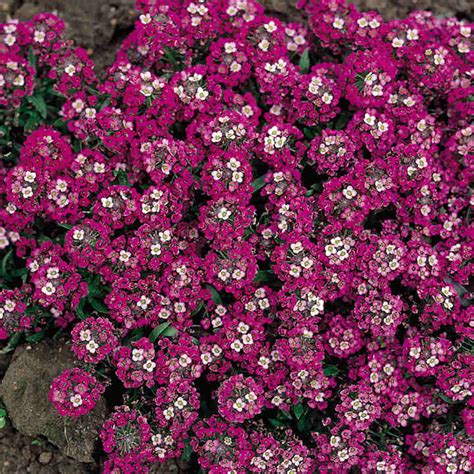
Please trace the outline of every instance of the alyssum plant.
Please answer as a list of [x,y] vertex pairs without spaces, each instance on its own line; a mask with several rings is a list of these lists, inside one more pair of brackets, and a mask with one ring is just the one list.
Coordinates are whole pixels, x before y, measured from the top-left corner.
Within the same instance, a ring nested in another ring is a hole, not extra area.
[[473,61],[471,26],[455,19],[439,19],[423,11],[387,23],[375,12],[362,13],[341,0],[301,1],[305,24],[286,23],[268,16],[254,0],[137,0],[139,18],[104,77],[98,78],[88,54],[63,38],[63,21],[45,13],[28,22],[11,21],[0,26],[0,246],[1,252],[0,333],[10,349],[23,341],[31,343],[62,331],[80,364],[60,375],[51,386],[50,399],[62,416],[86,415],[104,395],[111,410],[101,432],[105,473],[140,473],[165,460],[183,457],[193,472],[226,473],[402,472],[443,473],[472,472],[473,396],[473,314],[466,286],[472,270],[472,235],[469,186],[473,176]]

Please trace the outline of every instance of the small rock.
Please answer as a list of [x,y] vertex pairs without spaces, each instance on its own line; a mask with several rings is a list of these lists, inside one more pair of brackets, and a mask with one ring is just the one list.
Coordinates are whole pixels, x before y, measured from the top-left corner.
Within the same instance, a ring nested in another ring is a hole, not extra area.
[[53,457],[53,454],[50,452],[43,452],[40,454],[38,459],[40,463],[44,465],[50,463]]
[[106,405],[102,398],[92,412],[76,420],[60,416],[49,401],[48,396],[52,380],[64,370],[74,366],[75,360],[69,348],[63,343],[48,341],[43,341],[27,350],[23,345],[17,348],[0,387],[0,393],[13,426],[23,434],[34,437],[43,436],[47,438],[49,442],[63,450],[65,454],[80,462],[94,462],[93,455],[98,436],[98,431],[105,417]]

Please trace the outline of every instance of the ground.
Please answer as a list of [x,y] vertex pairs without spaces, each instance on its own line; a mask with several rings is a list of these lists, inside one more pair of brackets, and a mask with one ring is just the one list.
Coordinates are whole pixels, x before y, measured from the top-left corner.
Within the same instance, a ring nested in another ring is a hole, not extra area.
[[[38,12],[47,11],[57,12],[67,23],[69,36],[89,50],[95,60],[99,71],[103,71],[113,60],[114,54],[122,40],[132,28],[135,19],[134,0],[0,0],[0,21],[10,18],[28,19]],[[67,456],[60,450],[48,442],[44,436],[33,437],[24,435],[7,424],[0,432],[0,472],[12,474],[29,472],[37,474],[72,474],[93,473],[98,471],[98,463],[81,463]],[[419,9],[427,9],[440,16],[456,16],[460,18],[471,18],[474,7],[473,0],[352,0],[360,7],[366,9],[376,9],[387,19],[404,16],[411,11]],[[298,19],[298,13],[294,6],[297,0],[262,0],[268,10],[283,18]],[[0,355],[0,380],[2,380],[11,360],[11,354]],[[159,471],[161,474],[179,472],[176,466],[169,466]]]

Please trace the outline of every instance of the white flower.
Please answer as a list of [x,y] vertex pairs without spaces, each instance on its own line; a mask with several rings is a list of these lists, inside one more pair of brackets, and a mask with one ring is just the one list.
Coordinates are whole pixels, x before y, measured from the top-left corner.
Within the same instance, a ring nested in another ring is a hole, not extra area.
[[93,119],[96,117],[96,110],[93,108],[86,108],[85,113],[86,118]]
[[236,52],[237,50],[237,48],[235,42],[226,42],[224,45],[224,49],[227,54],[231,54]]
[[202,101],[206,100],[209,94],[209,92],[205,90],[201,87],[198,87],[195,97],[200,100]]
[[147,360],[143,365],[143,369],[147,371],[148,372],[153,372],[153,371],[156,366],[156,364],[151,360]]
[[142,295],[140,299],[137,303],[137,306],[144,310],[146,310],[151,302],[151,299],[147,297],[144,295]]
[[27,199],[33,196],[33,191],[31,187],[29,186],[28,186],[21,189],[22,196],[26,199]]
[[99,346],[95,341],[91,339],[88,343],[87,342],[86,348],[90,353],[94,354],[99,347]]
[[186,367],[191,364],[192,360],[187,354],[183,354],[179,359],[179,363],[182,367]]
[[24,180],[27,182],[31,183],[35,182],[37,176],[35,172],[31,171],[27,171],[24,176]]
[[125,263],[128,262],[131,256],[131,253],[127,251],[123,250],[121,250],[119,254],[119,259],[120,261]]
[[104,208],[112,208],[113,206],[113,201],[112,197],[108,197],[104,198],[101,198],[101,203]]
[[86,330],[82,329],[84,330],[81,330],[79,335],[81,341],[89,341],[91,338],[91,331],[87,329]]
[[35,29],[34,36],[34,41],[38,43],[43,43],[45,39],[46,36],[44,32],[42,31],[36,31]]
[[141,349],[133,349],[132,354],[132,360],[136,362],[139,362],[143,360],[143,350]]
[[150,14],[141,14],[139,18],[141,23],[145,25],[150,23],[152,20]]
[[301,242],[291,243],[290,246],[291,250],[296,254],[298,254],[302,251],[304,250],[303,246]]
[[174,402],[174,406],[181,410],[188,405],[185,399],[181,397],[180,397]]
[[246,406],[245,402],[240,398],[239,398],[233,403],[233,407],[236,411],[241,412],[242,412]]
[[232,215],[231,211],[224,207],[222,207],[219,211],[217,215],[219,219],[226,220]]
[[345,21],[342,18],[336,17],[333,22],[332,26],[336,29],[337,29],[341,30],[344,26],[345,25]]
[[357,195],[357,191],[350,185],[342,191],[343,194],[345,198],[350,200],[356,196]]
[[231,345],[230,347],[236,352],[240,352],[242,350],[243,346],[243,344],[239,341],[241,340],[235,340]]
[[75,66],[73,64],[69,64],[69,65],[65,67],[65,73],[71,77],[75,74],[76,70]]
[[83,402],[82,398],[80,394],[76,394],[70,397],[70,401],[75,408],[81,406]]
[[56,292],[56,288],[54,286],[51,282],[48,282],[41,290],[45,295],[49,296],[55,293]]
[[364,121],[367,125],[372,126],[375,124],[376,118],[376,117],[371,115],[368,113],[367,112],[364,116]]
[[60,274],[59,269],[58,267],[49,267],[47,271],[47,278],[50,279],[54,279],[58,278]]
[[322,99],[323,102],[328,105],[332,103],[333,99],[333,95],[330,95],[332,94],[326,92],[326,93],[323,94]]

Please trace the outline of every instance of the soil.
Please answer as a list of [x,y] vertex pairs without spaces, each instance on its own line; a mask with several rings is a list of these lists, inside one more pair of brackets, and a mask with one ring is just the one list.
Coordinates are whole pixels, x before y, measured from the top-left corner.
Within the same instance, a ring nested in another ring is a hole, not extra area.
[[[37,13],[45,11],[55,12],[66,21],[68,36],[75,39],[76,43],[86,48],[95,60],[97,69],[100,73],[113,61],[114,55],[124,37],[132,30],[136,15],[133,6],[135,0],[0,0],[0,22],[8,18],[29,19]],[[7,424],[6,428],[0,429],[0,473],[14,474],[19,473],[52,474],[77,474],[98,472],[97,464],[85,464],[71,459],[60,450],[41,437],[31,438],[20,433]],[[474,0],[350,0],[362,9],[376,9],[387,19],[402,17],[414,10],[424,9],[429,10],[442,17],[455,16],[461,19],[473,19]],[[296,0],[262,0],[268,11],[285,19],[298,20],[298,13],[295,7]],[[11,354],[0,355],[0,382],[11,360]],[[176,466],[171,465],[157,469],[155,473],[175,473],[180,471]]]

